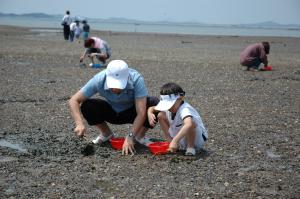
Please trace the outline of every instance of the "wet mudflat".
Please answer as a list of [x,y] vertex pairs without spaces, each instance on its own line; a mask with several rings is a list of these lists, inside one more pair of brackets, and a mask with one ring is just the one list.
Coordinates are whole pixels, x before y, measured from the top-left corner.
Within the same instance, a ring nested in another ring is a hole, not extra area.
[[[300,88],[300,38],[199,36],[181,35],[104,32],[93,32],[92,35],[98,36],[109,42],[113,50],[113,59],[124,59],[131,67],[140,71],[144,76],[150,95],[159,95],[159,86],[171,80],[181,85],[186,90],[186,100],[199,110],[210,137],[204,149],[194,157],[186,157],[181,153],[153,156],[147,148],[138,145],[136,156],[122,156],[120,151],[116,151],[107,143],[101,147],[97,146],[86,148],[88,141],[76,138],[73,133],[74,124],[70,116],[67,103],[69,98],[95,74],[102,70],[79,66],[79,58],[83,50],[83,44],[76,42],[72,43],[64,42],[60,33],[52,32],[38,32],[20,28],[0,26],[0,84],[0,198],[299,198],[300,192],[299,162],[300,158]],[[247,44],[268,40],[271,45],[270,63],[274,70],[263,72],[246,72],[239,64],[239,53]],[[112,126],[113,131],[119,136],[125,136],[128,130],[128,125]],[[161,138],[162,134],[158,126],[148,132],[148,137]],[[89,126],[87,136],[90,140],[99,134],[95,128]]]

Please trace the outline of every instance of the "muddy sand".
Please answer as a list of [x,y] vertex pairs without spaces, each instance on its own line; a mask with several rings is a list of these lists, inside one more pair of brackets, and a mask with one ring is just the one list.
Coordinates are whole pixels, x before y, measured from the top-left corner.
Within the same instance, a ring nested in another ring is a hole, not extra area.
[[[150,95],[159,95],[158,88],[167,81],[175,81],[186,90],[186,98],[200,113],[205,125],[209,132],[209,138],[204,150],[199,152],[195,157],[187,157],[180,153],[153,156],[146,147],[138,146],[136,156],[122,156],[120,152],[112,149],[109,143],[96,147],[93,155],[85,156],[82,152],[88,142],[75,137],[73,132],[74,124],[69,112],[68,99],[95,74],[103,69],[84,68],[79,66],[79,58],[83,50],[83,42],[65,42],[61,33],[5,26],[0,26],[0,73],[1,77],[0,106],[0,198],[235,198],[300,198],[300,192],[300,145],[300,83],[300,38],[268,37],[206,36],[107,32],[92,32],[92,35],[101,37],[111,45],[113,52],[112,59],[123,59],[132,67],[141,72],[144,76]],[[239,65],[239,54],[248,44],[268,40],[271,45],[269,60],[274,70],[265,72],[248,72]],[[128,125],[110,126],[118,136],[125,136],[128,130]],[[158,126],[146,134],[151,137],[161,138],[162,134]],[[87,135],[90,140],[98,135],[97,129],[89,126]]]

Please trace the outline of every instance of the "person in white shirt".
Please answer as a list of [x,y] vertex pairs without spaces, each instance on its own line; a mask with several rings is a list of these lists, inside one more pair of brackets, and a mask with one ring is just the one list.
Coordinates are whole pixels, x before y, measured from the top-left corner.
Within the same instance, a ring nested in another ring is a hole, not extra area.
[[70,25],[72,21],[72,18],[70,16],[70,11],[67,10],[66,13],[67,14],[63,16],[65,17],[63,17],[61,25],[63,26],[63,30],[64,38],[65,40],[69,40],[70,32]]
[[150,126],[154,126],[158,121],[163,132],[168,142],[170,142],[168,151],[174,152],[180,149],[186,149],[186,155],[195,155],[197,149],[201,149],[208,138],[208,134],[205,128],[201,118],[197,110],[184,100],[185,93],[182,88],[178,85],[174,83],[167,83],[162,86],[160,92],[160,102],[155,106],[150,107],[147,112]]
[[79,39],[82,32],[82,27],[81,29],[79,21],[76,21],[76,25],[74,30],[74,34],[76,39]]
[[70,42],[73,42],[75,34],[75,30],[77,21],[73,22],[70,24]]

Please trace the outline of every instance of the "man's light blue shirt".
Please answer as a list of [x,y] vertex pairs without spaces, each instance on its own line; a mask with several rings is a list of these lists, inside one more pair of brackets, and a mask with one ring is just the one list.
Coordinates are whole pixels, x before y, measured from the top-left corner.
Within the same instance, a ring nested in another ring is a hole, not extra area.
[[120,112],[128,109],[135,105],[135,99],[146,97],[148,93],[144,80],[144,79],[140,73],[133,69],[129,68],[129,76],[127,84],[120,94],[115,94],[107,87],[106,82],[106,69],[100,72],[87,82],[87,84],[82,87],[81,90],[83,94],[86,98],[90,98],[97,93],[101,96],[105,98],[105,99],[112,107],[116,112]]

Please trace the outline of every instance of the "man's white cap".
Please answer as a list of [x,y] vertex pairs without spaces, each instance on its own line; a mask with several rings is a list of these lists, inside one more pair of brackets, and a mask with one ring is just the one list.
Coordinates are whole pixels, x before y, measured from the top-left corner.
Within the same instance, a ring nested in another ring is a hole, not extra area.
[[180,96],[179,94],[175,95],[176,94],[172,94],[168,95],[160,95],[160,102],[156,105],[155,109],[161,111],[166,111],[170,109],[175,103],[176,101]]
[[123,89],[126,87],[129,75],[129,71],[127,63],[122,60],[112,60],[108,65],[106,71],[106,84],[108,88],[114,88]]

